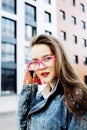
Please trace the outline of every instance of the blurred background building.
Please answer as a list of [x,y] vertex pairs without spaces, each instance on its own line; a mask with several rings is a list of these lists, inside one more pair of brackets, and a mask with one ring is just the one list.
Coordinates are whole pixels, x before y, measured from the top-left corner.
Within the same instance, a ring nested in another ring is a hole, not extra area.
[[57,4],[57,31],[58,37],[64,42],[62,42],[70,60],[77,72],[80,76],[83,81],[87,84],[87,0],[56,0]]
[[79,1],[73,0],[60,0],[62,1],[56,0],[4,0],[0,0],[0,43],[1,41],[0,48],[0,95],[8,95],[19,94],[20,91],[22,87],[22,83],[24,74],[24,69],[26,64],[31,60],[30,55],[29,41],[30,41],[33,36],[40,34],[45,34],[52,35],[59,38],[62,42],[65,49],[70,60],[80,76],[85,83],[87,84],[87,0],[77,0]]

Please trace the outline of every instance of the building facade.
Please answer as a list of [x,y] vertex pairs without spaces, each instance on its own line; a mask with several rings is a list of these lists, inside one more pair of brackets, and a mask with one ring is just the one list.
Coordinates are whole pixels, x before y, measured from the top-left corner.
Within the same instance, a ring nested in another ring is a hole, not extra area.
[[59,38],[62,42],[62,43],[71,62],[84,82],[87,84],[87,4],[87,0],[77,0],[79,1],[73,0],[68,1],[66,0],[60,0],[62,1],[56,0],[20,0],[0,0],[0,43],[1,41],[0,48],[0,95],[7,95],[18,94],[20,91],[22,87],[24,72],[25,65],[31,60],[30,53],[30,49],[29,42],[33,36],[40,34],[48,34],[53,35]]
[[57,9],[57,33],[60,40],[61,40],[66,51],[67,55],[71,62],[74,67],[79,75],[80,75],[81,79],[87,84],[87,0],[64,0],[58,1],[58,0],[56,1]]
[[0,48],[0,95],[7,95],[18,94],[20,91],[22,87],[24,71],[25,65],[31,60],[30,55],[29,42],[33,36],[40,34],[48,34],[56,36],[57,35],[56,10],[56,2],[53,1],[55,0],[20,0],[0,0],[0,43],[1,41]]

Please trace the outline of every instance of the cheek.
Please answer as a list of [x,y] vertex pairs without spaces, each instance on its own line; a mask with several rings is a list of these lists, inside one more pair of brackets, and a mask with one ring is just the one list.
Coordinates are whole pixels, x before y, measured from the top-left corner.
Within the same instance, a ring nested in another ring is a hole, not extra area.
[[39,78],[40,76],[40,72],[39,71],[35,71],[35,73]]
[[55,78],[56,74],[56,67],[55,66],[51,68],[50,67],[51,76],[54,76]]
[[56,68],[54,66],[53,71],[55,77],[56,75]]

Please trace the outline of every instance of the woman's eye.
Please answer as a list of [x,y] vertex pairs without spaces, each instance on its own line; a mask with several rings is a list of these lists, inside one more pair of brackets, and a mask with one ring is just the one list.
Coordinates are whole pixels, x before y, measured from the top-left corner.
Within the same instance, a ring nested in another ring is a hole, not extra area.
[[51,60],[51,57],[46,57],[48,58],[44,58],[44,61],[48,61]]
[[38,61],[34,61],[32,62],[34,65],[38,64]]

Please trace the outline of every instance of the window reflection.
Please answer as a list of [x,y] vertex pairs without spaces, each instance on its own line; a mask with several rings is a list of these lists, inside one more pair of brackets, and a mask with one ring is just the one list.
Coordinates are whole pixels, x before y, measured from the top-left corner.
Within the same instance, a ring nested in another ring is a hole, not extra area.
[[15,45],[13,44],[6,43],[2,43],[2,50],[1,48],[2,52],[2,62],[15,62]]
[[28,40],[34,36],[35,36],[36,32],[36,27],[35,27],[31,25],[32,26],[28,25],[25,25],[25,36],[26,40]]
[[34,36],[36,35],[36,7],[29,4],[25,3],[25,40],[29,40]]
[[2,80],[1,87],[1,91],[2,89],[1,94],[3,95],[6,94],[4,95],[8,94],[11,94],[16,93],[16,70],[14,69],[10,70],[12,69],[2,69],[2,78],[1,82]]
[[25,4],[25,17],[27,18],[24,18],[28,21],[36,21],[36,8],[34,6],[27,4]]
[[31,60],[30,55],[30,48],[29,47],[25,47],[25,64],[26,64]]
[[51,0],[45,0],[43,1],[47,3],[47,4],[51,4]]
[[16,36],[16,28],[15,30],[16,25],[15,21],[5,18],[2,18],[2,36],[5,37],[15,38]]
[[16,0],[2,0],[2,9],[11,13],[14,13],[15,15],[16,11]]

